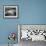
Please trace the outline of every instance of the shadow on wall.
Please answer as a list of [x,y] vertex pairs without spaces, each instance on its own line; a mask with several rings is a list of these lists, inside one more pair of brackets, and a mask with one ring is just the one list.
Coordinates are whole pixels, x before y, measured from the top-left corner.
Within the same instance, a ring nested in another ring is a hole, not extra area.
[[45,42],[41,41],[34,41],[32,42],[31,40],[25,41],[21,40],[20,45],[21,46],[46,46],[46,42],[44,41]]

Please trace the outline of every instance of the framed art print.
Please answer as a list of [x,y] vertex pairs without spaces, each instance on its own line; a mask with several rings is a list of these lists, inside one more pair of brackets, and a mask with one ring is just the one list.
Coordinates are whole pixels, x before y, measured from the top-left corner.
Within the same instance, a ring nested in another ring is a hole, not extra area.
[[46,41],[46,25],[37,25],[25,24],[21,24],[19,25],[18,26],[18,34],[19,42],[23,40],[27,40],[26,41],[28,40],[35,41]]
[[4,6],[4,18],[18,18],[18,6],[12,6],[8,5],[10,6]]

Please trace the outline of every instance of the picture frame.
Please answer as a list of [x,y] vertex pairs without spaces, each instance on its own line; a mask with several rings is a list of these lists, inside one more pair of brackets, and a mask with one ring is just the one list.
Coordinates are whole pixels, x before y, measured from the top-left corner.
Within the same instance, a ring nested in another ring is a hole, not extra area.
[[4,8],[4,18],[18,18],[18,6],[16,5],[5,5]]
[[[19,39],[18,40],[20,43],[22,40],[26,40],[27,41],[27,40],[31,40],[31,41],[46,41],[46,25],[45,24],[18,24],[18,37]],[[28,33],[25,35],[24,32],[23,32],[23,34],[22,34],[22,31],[26,31],[27,32],[28,29]],[[29,36],[26,39],[25,36]],[[35,32],[36,31],[36,32]],[[24,34],[24,35],[23,34]],[[39,35],[39,36],[38,36]]]

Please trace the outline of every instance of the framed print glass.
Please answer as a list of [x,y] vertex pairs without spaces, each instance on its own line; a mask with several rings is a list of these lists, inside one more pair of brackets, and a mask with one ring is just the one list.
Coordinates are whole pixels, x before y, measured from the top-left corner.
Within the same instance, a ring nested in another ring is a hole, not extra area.
[[4,6],[4,18],[18,18],[18,6],[12,6],[8,5],[10,6]]

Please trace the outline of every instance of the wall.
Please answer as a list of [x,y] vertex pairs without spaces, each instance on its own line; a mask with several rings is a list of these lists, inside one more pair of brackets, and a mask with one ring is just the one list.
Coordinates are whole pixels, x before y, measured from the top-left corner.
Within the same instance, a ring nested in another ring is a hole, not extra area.
[[[1,0],[0,3],[0,44],[7,44],[8,42],[7,35],[8,37],[9,32],[13,31],[11,32],[17,32],[17,24],[46,24],[46,0]],[[18,5],[19,7],[19,18],[17,19],[4,19],[3,16],[3,6],[5,5]],[[17,42],[17,41],[16,40],[16,42]]]

